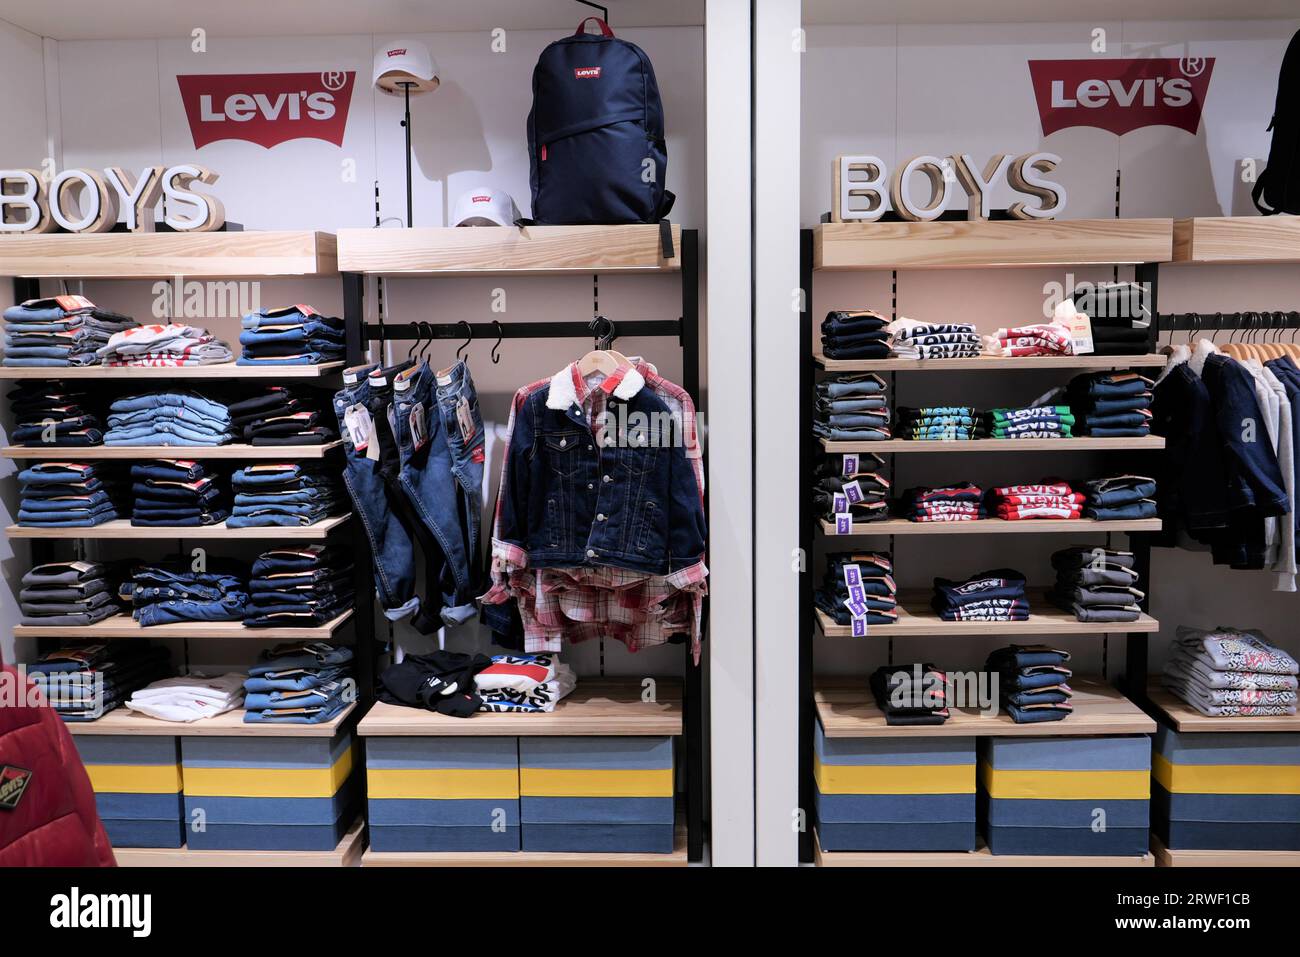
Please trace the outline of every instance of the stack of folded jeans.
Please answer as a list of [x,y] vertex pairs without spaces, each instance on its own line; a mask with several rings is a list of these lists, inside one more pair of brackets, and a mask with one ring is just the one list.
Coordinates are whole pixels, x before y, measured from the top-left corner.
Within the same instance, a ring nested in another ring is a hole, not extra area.
[[1075,418],[1068,405],[1049,405],[1035,407],[994,409],[987,414],[986,423],[988,434],[991,438],[1000,439],[1071,438]]
[[203,328],[177,323],[137,326],[114,334],[97,352],[104,365],[115,367],[186,367],[227,363],[233,359],[233,354],[228,344],[216,338]]
[[967,482],[943,487],[920,487],[907,489],[899,499],[901,515],[912,521],[930,523],[974,521],[985,518],[986,514],[982,504],[983,492],[977,485]]
[[70,722],[92,721],[125,702],[135,690],[171,673],[170,654],[166,647],[152,646],[146,639],[127,639],[95,644],[78,643],[44,654],[35,662],[26,666],[28,673],[63,719]]
[[1293,656],[1269,643],[1258,630],[1243,631],[1221,627],[1208,631],[1179,626],[1175,642],[1171,644],[1162,681],[1165,687],[1201,713],[1212,717],[1247,717],[1290,716],[1296,714],[1298,664]]
[[32,446],[83,447],[100,445],[103,441],[100,418],[87,392],[69,390],[65,385],[55,382],[23,382],[7,394],[15,420],[15,428],[9,439],[13,445]]
[[1066,393],[1077,422],[1076,433],[1096,437],[1142,437],[1150,434],[1152,391],[1153,381],[1133,372],[1099,372],[1075,377],[1070,383]]
[[228,408],[222,403],[190,392],[163,392],[124,397],[111,402],[104,444],[110,446],[216,446],[229,443],[233,439]]
[[1056,583],[1048,598],[1059,607],[1074,613],[1077,620],[1087,622],[1133,622],[1142,614],[1138,603],[1146,597],[1137,587],[1138,575],[1135,569],[1135,557],[1132,552],[1097,547],[1073,546],[1054,553],[1051,560],[1057,572]]
[[934,578],[934,593],[931,606],[943,621],[1028,621],[1030,609],[1025,592],[1025,576],[1014,569],[1002,568],[982,572],[960,582],[938,577]]
[[226,520],[230,515],[227,498],[214,473],[202,462],[182,460],[152,460],[133,465],[130,470],[133,500],[131,525],[142,527],[199,527],[217,524]]
[[1000,703],[1015,723],[1032,723],[1061,720],[1073,712],[1070,703],[1072,692],[1067,683],[1073,672],[1066,666],[1071,654],[1042,645],[1012,645],[993,652],[986,661],[985,671],[997,675]]
[[815,468],[813,499],[819,517],[828,521],[837,521],[836,516],[850,515],[850,523],[879,521],[888,517],[888,495],[892,484],[878,470],[883,468],[883,459],[871,453],[825,454]]
[[89,527],[118,519],[124,509],[120,484],[110,467],[95,463],[69,462],[39,462],[19,473],[20,499],[17,525],[33,527]]
[[830,359],[882,359],[890,356],[889,333],[886,329],[888,320],[873,311],[833,311],[828,313],[821,326],[821,339],[823,354]]
[[284,445],[320,445],[336,440],[338,436],[334,416],[330,410],[322,411],[319,402],[307,394],[301,394],[283,386],[267,386],[250,398],[231,403],[229,409],[235,434],[244,442],[257,446]]
[[1073,355],[1072,339],[1069,328],[1057,322],[1043,322],[1008,328],[1001,328],[985,340],[990,353],[1007,357],[1041,356],[1048,355]]
[[1123,475],[1086,481],[1081,486],[1087,497],[1084,513],[1087,517],[1099,520],[1126,520],[1147,519],[1156,517],[1158,507],[1155,499],[1156,481],[1147,477],[1131,475]]
[[1055,519],[1072,520],[1082,518],[1085,496],[1074,491],[1068,483],[1061,481],[999,487],[988,490],[989,511],[1001,520]]
[[983,340],[972,323],[923,323],[901,317],[886,327],[892,337],[894,357],[919,359],[940,358],[975,358],[983,353]]
[[209,559],[206,572],[195,572],[189,560],[177,560],[137,567],[129,580],[123,583],[121,593],[124,600],[129,600],[133,607],[133,617],[144,627],[192,621],[210,622],[223,621],[241,621],[247,616],[248,596],[242,570],[233,564]]
[[526,655],[507,654],[492,656],[490,665],[474,675],[475,690],[482,701],[478,710],[486,712],[519,713],[545,713],[554,711],[556,704],[576,687],[577,679],[573,669],[550,654]]
[[86,626],[120,613],[123,609],[118,600],[121,570],[112,565],[89,561],[61,561],[39,565],[27,572],[21,579],[22,588],[19,595],[22,613],[22,624],[36,626]]
[[[855,626],[854,638],[865,636],[865,626],[894,624],[897,620],[896,585],[892,577],[892,558],[887,552],[839,552],[827,554],[822,586],[815,591],[814,600],[816,606],[837,624]],[[856,631],[860,624],[863,629],[861,635]]]
[[354,569],[351,557],[340,548],[318,545],[278,548],[264,553],[254,562],[249,587],[249,603],[244,624],[249,627],[315,627],[331,621],[353,605],[355,594],[353,580]]
[[234,492],[233,513],[227,522],[228,527],[307,526],[344,511],[345,496],[338,476],[323,465],[309,462],[294,463],[270,463],[250,465],[236,471],[231,481]]
[[112,335],[136,324],[131,318],[98,308],[82,296],[60,296],[51,298],[30,300],[5,310],[3,316],[5,321],[3,365],[15,367],[58,367],[93,365],[99,363],[98,349],[110,340]]
[[898,428],[899,438],[913,440],[964,441],[986,437],[987,432],[981,413],[973,407],[955,406],[941,406],[937,407],[903,408],[898,409]]
[[884,713],[887,725],[902,726],[942,725],[950,716],[947,694],[947,676],[932,664],[915,663],[907,665],[884,665],[871,674],[869,684],[878,706]]
[[243,317],[240,338],[243,352],[237,363],[243,365],[308,365],[343,360],[345,352],[345,327],[341,320],[321,315],[308,305],[295,305],[284,307],[263,309]]
[[245,723],[317,724],[333,720],[355,697],[355,683],[351,676],[352,649],[316,641],[284,643],[263,652],[256,663],[248,669],[248,678],[245,682]]
[[872,441],[890,438],[890,414],[884,392],[886,383],[877,375],[870,373],[838,376],[833,376],[818,384],[813,427],[815,436],[835,441]]

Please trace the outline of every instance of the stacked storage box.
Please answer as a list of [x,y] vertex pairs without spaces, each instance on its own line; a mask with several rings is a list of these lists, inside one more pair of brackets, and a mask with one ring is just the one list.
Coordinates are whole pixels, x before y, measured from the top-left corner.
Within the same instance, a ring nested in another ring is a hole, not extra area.
[[672,853],[674,842],[674,782],[672,737],[583,737],[524,737],[519,739],[520,818],[523,850],[549,852],[619,852]]
[[820,847],[825,851],[974,851],[976,839],[976,749],[974,737],[949,737],[827,738],[819,721],[815,731],[815,807]]
[[1181,733],[1163,725],[1157,731],[1153,761],[1153,817],[1156,834],[1168,849],[1300,851],[1300,734],[1255,732]]
[[185,788],[185,813],[190,825],[186,839],[191,850],[262,850],[333,851],[354,819],[358,803],[352,735],[344,730],[331,737],[184,737],[181,749]]
[[373,851],[518,851],[520,847],[519,806],[518,739],[514,737],[370,737],[366,742],[369,839]]
[[980,796],[988,848],[993,854],[1107,856],[1140,856],[1148,853],[1151,744],[1147,736],[1066,737],[991,738],[981,741],[980,772]]
[[116,847],[178,848],[185,844],[183,809],[181,757],[178,740],[175,736],[77,735],[74,740],[95,792],[97,808],[111,843]]

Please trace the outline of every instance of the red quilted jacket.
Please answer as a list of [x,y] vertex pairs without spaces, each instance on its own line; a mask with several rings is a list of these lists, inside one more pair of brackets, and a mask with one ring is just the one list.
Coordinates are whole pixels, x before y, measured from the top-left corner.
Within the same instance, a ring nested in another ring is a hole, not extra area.
[[[31,866],[116,866],[112,849],[97,812],[92,786],[68,731],[56,711],[47,707],[14,707],[11,701],[0,701],[0,867]],[[14,670],[0,665],[0,681],[17,683]]]

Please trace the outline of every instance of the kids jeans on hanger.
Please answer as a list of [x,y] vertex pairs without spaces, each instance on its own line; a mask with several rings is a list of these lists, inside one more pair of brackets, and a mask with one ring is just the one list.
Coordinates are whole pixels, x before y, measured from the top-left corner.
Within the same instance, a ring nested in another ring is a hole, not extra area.
[[442,554],[427,554],[426,561],[440,563],[430,574],[441,582],[442,620],[449,626],[461,625],[476,615],[474,596],[481,590],[478,578],[485,434],[472,378],[465,362],[460,362],[436,375],[425,362],[394,377],[394,426],[400,458],[399,482],[415,511],[434,538]]

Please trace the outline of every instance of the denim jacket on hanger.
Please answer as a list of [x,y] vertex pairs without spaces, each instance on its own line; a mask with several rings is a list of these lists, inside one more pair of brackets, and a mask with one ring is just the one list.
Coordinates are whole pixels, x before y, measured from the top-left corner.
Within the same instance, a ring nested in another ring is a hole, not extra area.
[[531,393],[518,408],[502,477],[497,532],[499,543],[523,550],[531,567],[604,565],[667,576],[698,564],[704,557],[706,526],[699,488],[682,436],[666,403],[646,387],[643,375],[626,364],[598,383],[585,380],[574,363],[557,373],[547,386]]

